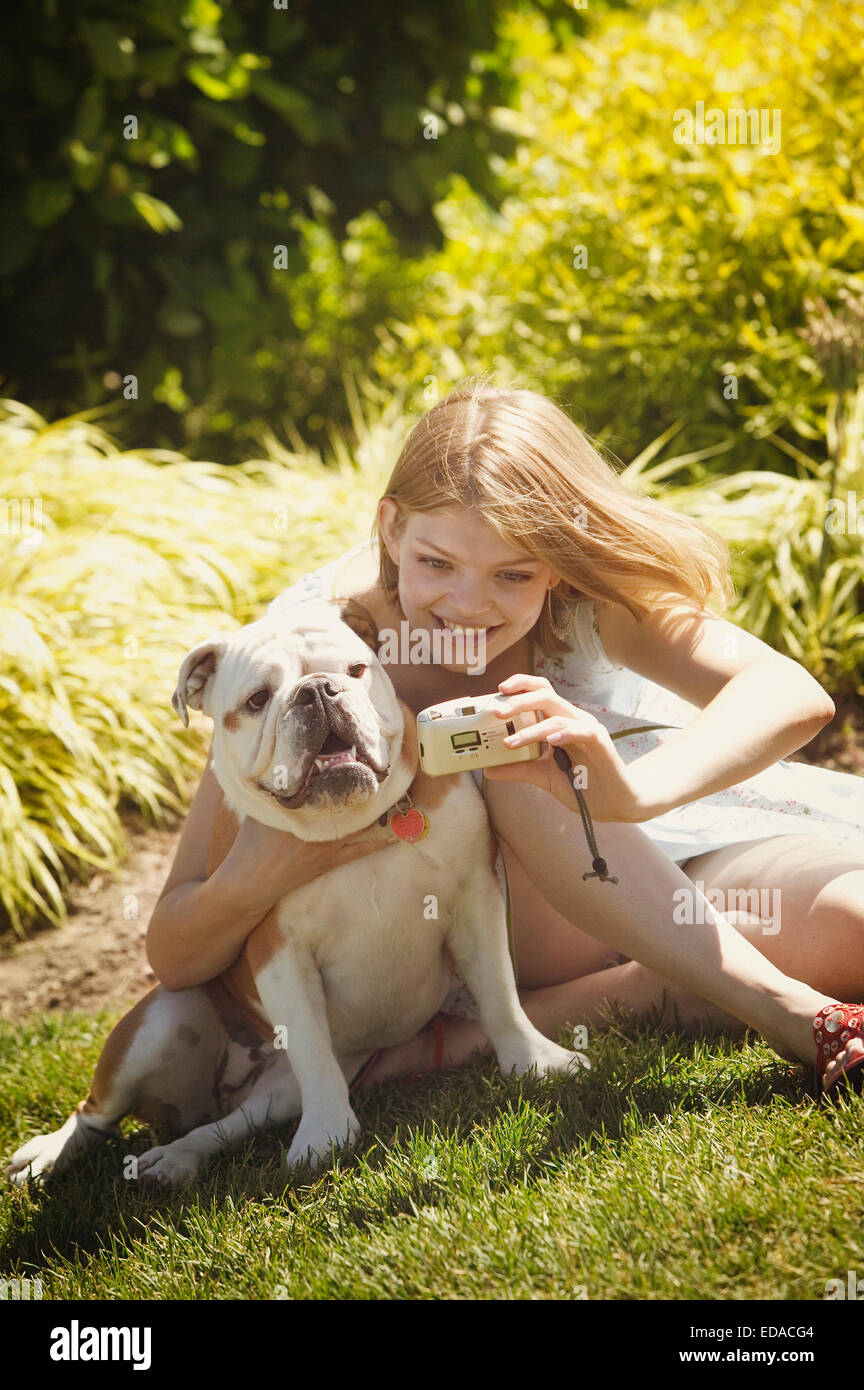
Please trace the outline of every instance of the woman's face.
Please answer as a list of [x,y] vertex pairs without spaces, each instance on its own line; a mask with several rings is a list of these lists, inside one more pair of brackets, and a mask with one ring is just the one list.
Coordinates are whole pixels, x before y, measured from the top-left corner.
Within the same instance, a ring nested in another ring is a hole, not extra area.
[[[550,585],[558,584],[558,576],[547,566],[508,543],[473,509],[455,507],[427,512],[408,512],[404,529],[398,535],[392,527],[398,513],[394,499],[384,498],[379,504],[379,523],[389,555],[399,569],[399,600],[411,629],[425,629],[430,632],[449,626],[484,630],[485,652],[486,665],[528,633],[538,619]],[[456,671],[465,669],[465,662],[440,661],[443,667]],[[447,644],[441,644],[442,655],[447,656]]]

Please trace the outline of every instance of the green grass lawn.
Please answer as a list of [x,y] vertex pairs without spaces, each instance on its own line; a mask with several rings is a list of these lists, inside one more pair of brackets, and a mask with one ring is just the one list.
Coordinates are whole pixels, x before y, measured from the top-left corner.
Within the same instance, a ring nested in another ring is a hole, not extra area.
[[[169,1195],[150,1193],[122,1176],[124,1155],[141,1153],[166,1136],[132,1123],[43,1191],[0,1188],[0,1277],[39,1277],[45,1299],[640,1299],[823,1299],[826,1280],[864,1272],[864,1195],[859,1164],[864,1138],[864,1101],[853,1095],[834,1104],[814,1101],[807,1070],[782,1062],[760,1042],[688,1039],[615,1014],[607,1031],[592,1033],[588,1050],[593,1069],[574,1080],[503,1080],[491,1061],[403,1086],[389,1082],[358,1100],[362,1143],[324,1174],[280,1177],[280,1155],[291,1128],[260,1136],[210,1164],[195,1187]],[[4,1162],[23,1140],[60,1124],[83,1095],[115,1013],[42,1017],[0,1029],[0,1153]]]

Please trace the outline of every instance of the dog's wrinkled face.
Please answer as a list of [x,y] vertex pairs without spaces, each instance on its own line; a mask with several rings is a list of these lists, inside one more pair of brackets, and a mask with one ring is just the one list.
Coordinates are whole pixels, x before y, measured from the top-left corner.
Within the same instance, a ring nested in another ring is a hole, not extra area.
[[[186,706],[200,709],[214,720],[213,766],[228,801],[244,814],[308,838],[335,838],[346,831],[325,823],[374,799],[388,777],[404,731],[404,715],[390,680],[376,654],[377,634],[370,614],[358,604],[344,600],[338,603],[304,603],[194,647],[184,660],[171,704],[187,724]],[[312,825],[324,813],[325,826]]]

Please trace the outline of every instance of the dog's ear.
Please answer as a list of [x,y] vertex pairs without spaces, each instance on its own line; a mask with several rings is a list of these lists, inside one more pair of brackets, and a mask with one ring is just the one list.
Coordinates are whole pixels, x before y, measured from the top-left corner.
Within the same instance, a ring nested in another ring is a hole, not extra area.
[[370,647],[377,656],[379,643],[379,637],[377,624],[371,613],[354,598],[338,598],[334,600],[338,609],[341,620]]
[[208,685],[212,680],[224,650],[227,637],[210,638],[189,651],[182,664],[171,702],[172,706],[181,719],[186,728],[189,724],[187,706],[201,710],[205,699]]

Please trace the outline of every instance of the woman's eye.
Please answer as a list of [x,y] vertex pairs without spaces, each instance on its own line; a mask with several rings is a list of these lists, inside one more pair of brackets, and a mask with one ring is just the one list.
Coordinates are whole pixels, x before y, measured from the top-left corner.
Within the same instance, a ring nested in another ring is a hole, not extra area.
[[348,675],[354,678],[359,678],[368,668],[366,663],[359,662],[357,663],[353,663],[348,669]]
[[266,704],[270,697],[270,693],[268,689],[263,689],[250,696],[246,703],[248,708],[256,711],[262,709]]
[[[534,575],[522,572],[502,572],[502,576],[509,582],[527,583],[535,576]],[[433,568],[448,567],[448,562],[444,561],[437,557],[425,556],[419,557],[421,563],[430,564]]]

